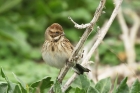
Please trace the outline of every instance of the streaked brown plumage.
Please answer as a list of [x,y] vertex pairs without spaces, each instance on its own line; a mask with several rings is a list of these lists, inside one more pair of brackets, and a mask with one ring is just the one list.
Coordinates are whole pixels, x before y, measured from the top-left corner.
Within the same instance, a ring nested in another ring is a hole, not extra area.
[[[44,61],[49,65],[55,67],[59,69],[63,68],[63,67],[68,59],[71,55],[73,50],[73,46],[69,41],[64,35],[64,32],[62,26],[57,23],[54,23],[46,29],[45,36],[45,41],[42,48],[42,56]],[[81,73],[82,74],[83,72],[87,72],[90,70],[86,70],[88,69],[82,67],[81,65],[77,64],[75,65],[79,67],[75,69],[79,70],[83,70],[81,72],[77,71],[77,73]]]

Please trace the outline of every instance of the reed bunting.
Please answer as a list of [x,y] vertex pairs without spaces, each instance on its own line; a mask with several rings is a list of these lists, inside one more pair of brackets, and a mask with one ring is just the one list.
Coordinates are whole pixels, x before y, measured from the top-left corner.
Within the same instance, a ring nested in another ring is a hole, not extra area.
[[[72,44],[70,42],[65,36],[62,26],[57,23],[54,23],[46,29],[45,34],[45,41],[42,48],[42,56],[44,61],[49,65],[53,67],[55,67],[59,69],[62,69],[68,60],[71,55],[73,50],[74,50],[74,48]],[[79,64],[76,63],[74,67],[76,70],[74,71],[78,74],[83,74],[85,72],[89,72],[89,69],[83,67]]]

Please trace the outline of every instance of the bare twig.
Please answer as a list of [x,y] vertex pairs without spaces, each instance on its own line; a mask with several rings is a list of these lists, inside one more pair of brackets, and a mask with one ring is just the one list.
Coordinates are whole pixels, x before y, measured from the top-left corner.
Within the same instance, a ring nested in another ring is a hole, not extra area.
[[120,1],[116,6],[109,20],[105,26],[106,27],[102,27],[104,28],[100,30],[100,35],[95,43],[91,49],[86,57],[83,61],[82,64],[85,64],[91,57],[95,50],[102,41],[108,30],[111,25],[117,14],[121,4],[123,0],[118,0]]
[[119,12],[117,18],[118,16],[118,20],[120,24],[122,31],[122,39],[124,43],[125,51],[126,51],[127,61],[128,63],[132,63],[136,61],[135,60],[136,55],[134,46],[137,32],[140,24],[140,20],[137,14],[133,11],[129,9],[125,10],[125,13],[130,16],[133,20],[134,21],[133,24],[132,28],[129,29],[127,25],[123,16],[123,13],[121,12],[123,12],[121,8],[120,8]]
[[127,15],[129,16],[133,19],[134,23],[133,21],[133,25],[130,29],[130,39],[133,46],[135,43],[135,41],[139,27],[140,27],[140,19],[138,15],[137,16],[136,12],[133,11],[129,9],[130,10],[125,10],[125,13],[129,14]]
[[[102,31],[99,32],[101,32],[100,36],[95,43],[89,52],[84,60],[83,59],[82,65],[85,65],[91,57],[92,55],[95,51],[95,50],[99,45],[102,41],[108,30],[116,16],[118,12],[120,7],[123,0],[119,0],[119,2],[116,6],[109,20],[105,26],[106,27],[102,27],[104,28],[100,30]],[[63,86],[62,91],[66,91],[67,89],[75,78],[76,78],[77,74],[73,74],[72,77],[67,81],[69,82],[65,82],[67,83]]]
[[[69,61],[71,61],[73,57],[75,57],[79,52],[82,47],[83,47],[84,43],[91,32],[93,28],[93,26],[97,21],[97,20],[99,17],[104,6],[106,0],[101,0],[100,5],[99,3],[100,8],[99,6],[96,11],[93,19],[91,24],[93,25],[89,25],[91,26],[87,28],[80,40],[74,50],[71,57],[70,56]],[[63,74],[60,73],[59,77],[58,75],[58,80],[61,81],[62,81],[63,78],[61,78],[65,76],[63,76],[65,72],[62,71]],[[68,67],[66,68],[70,68],[66,65],[65,68]],[[67,69],[63,69],[65,70],[63,71],[67,71]],[[68,62],[68,63],[72,63],[73,62]],[[94,20],[94,21],[93,22],[93,20]]]
[[[112,77],[110,78],[115,79],[117,74],[118,74],[119,78],[121,76],[126,77],[126,76],[130,78],[135,77],[135,81],[136,79],[136,78],[140,80],[140,76],[136,74],[133,73],[137,72],[139,67],[140,67],[140,63],[133,63],[131,64],[121,64],[116,66],[110,67],[106,66],[108,67],[104,67],[104,69],[101,69],[97,72],[99,73],[98,78],[98,79],[102,79],[108,77]],[[129,83],[129,80],[128,81]],[[131,83],[132,85],[132,82]]]
[[[60,73],[57,80],[60,82],[62,82],[63,79],[68,71],[70,67],[72,67],[74,63],[72,61],[73,57],[75,57],[79,52],[82,47],[83,47],[84,43],[92,31],[93,29],[93,27],[97,21],[102,12],[102,10],[104,7],[106,0],[101,0],[99,5],[91,22],[89,23],[92,24],[88,27],[86,29],[80,40],[76,46],[70,58],[69,59],[69,63],[68,61],[67,66],[66,64]],[[49,92],[52,93],[53,91],[53,86],[51,87]]]
[[[86,28],[89,29],[93,28],[93,26],[97,21],[102,12],[103,7],[104,9],[104,5],[106,1],[106,0],[101,0],[99,5],[98,8],[97,8],[94,16],[90,23],[84,24],[79,25],[79,24],[74,21],[71,17],[67,17],[72,21],[70,22],[74,23],[75,27],[78,29],[82,29]],[[85,30],[85,32],[86,32],[86,31]]]
[[99,57],[99,53],[98,49],[96,49],[95,54],[95,78],[97,82],[98,80],[98,66],[100,58]]
[[72,23],[73,23],[75,28],[79,29],[83,29],[88,27],[92,24],[88,23],[86,24],[82,24],[80,25],[78,24],[70,17],[67,18],[70,19]]

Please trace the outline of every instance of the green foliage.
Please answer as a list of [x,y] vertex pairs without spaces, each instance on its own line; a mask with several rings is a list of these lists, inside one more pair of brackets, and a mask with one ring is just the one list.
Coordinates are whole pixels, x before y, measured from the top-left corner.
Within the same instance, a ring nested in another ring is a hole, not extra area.
[[61,86],[59,82],[57,81],[55,81],[53,91],[55,92],[53,93],[58,93],[56,92],[61,93],[62,93]]
[[[62,93],[61,86],[61,84],[57,81],[54,82],[54,83],[51,81],[51,77],[45,77],[42,79],[33,83],[30,85],[25,84],[22,80],[21,80],[14,74],[13,74],[15,77],[18,83],[14,83],[10,81],[3,70],[2,68],[1,70],[1,74],[3,78],[4,78],[6,82],[0,82],[0,93],[37,93],[35,92],[40,91],[40,93],[46,93],[50,87],[54,84],[54,88],[55,89],[53,89],[55,93]],[[99,81],[95,84],[91,84],[94,83],[87,79],[88,78],[84,75],[81,75],[73,82],[78,85],[74,86],[71,86],[66,93],[109,93],[111,90],[111,80],[110,78],[106,78]],[[119,86],[118,85],[117,89],[115,84],[114,87],[113,93],[139,93],[140,91],[140,87],[139,89],[140,83],[137,79],[135,82],[134,82],[130,88],[130,90],[126,83],[127,79],[128,78],[124,78],[121,82]],[[116,80],[115,82],[117,82],[117,77]]]
[[[31,84],[35,81],[38,81],[39,79],[47,76],[52,77],[51,79],[53,80],[56,79],[58,71],[60,71],[55,68],[53,68],[49,66],[44,63],[36,63],[32,61],[26,60],[26,62],[21,62],[19,65],[17,62],[13,62],[12,59],[8,65],[7,66],[8,61],[6,61],[0,62],[0,66],[3,67],[4,70],[5,68],[7,75],[12,82],[17,82],[17,81],[16,77],[15,79],[12,73],[13,72],[22,80],[26,83]],[[4,79],[3,80],[0,76],[0,81],[3,81]],[[66,76],[67,79],[70,76]],[[70,72],[69,74],[71,75]]]
[[1,69],[1,73],[2,77],[6,80],[6,83],[0,83],[0,90],[1,88],[0,93],[36,93],[37,90],[38,92],[38,87],[40,89],[41,93],[45,93],[43,91],[48,88],[50,87],[53,82],[49,79],[52,79],[50,77],[46,77],[38,81],[37,81],[29,86],[23,83],[23,81],[21,81],[14,73],[15,78],[16,78],[18,83],[14,83],[10,81],[3,70],[4,69]]
[[131,88],[129,93],[140,93],[140,88],[139,90],[140,83],[137,79],[133,84]]
[[[4,72],[3,69],[1,69],[1,74],[3,78],[5,78],[6,81],[7,83],[7,86],[4,87],[4,89],[6,89],[6,91],[4,91],[2,89],[3,93],[22,93],[21,90],[20,90],[19,85],[11,82],[11,81],[9,81],[8,77],[5,74]],[[7,89],[6,89],[7,88]]]
[[[20,65],[20,63],[25,62],[28,60],[36,62],[41,62],[43,61],[41,57],[41,47],[44,41],[44,33],[46,28],[51,24],[55,22],[60,23],[63,27],[65,31],[66,35],[66,36],[73,44],[77,43],[81,36],[84,30],[81,31],[74,28],[72,23],[69,21],[67,17],[70,16],[78,23],[80,24],[89,22],[92,18],[97,7],[100,1],[96,0],[43,0],[11,0],[0,0],[0,62],[4,62],[8,64],[11,64],[11,62],[18,62],[16,63]],[[105,39],[105,42],[108,46],[108,39],[111,40],[112,44],[111,45],[111,49],[115,51],[117,55],[120,51],[122,52],[124,51],[123,47],[124,47],[120,40],[118,38],[121,33],[119,25],[117,21],[115,20],[112,25]],[[111,52],[109,51],[110,47],[104,47],[106,46],[101,44],[100,49],[101,62],[105,64],[118,65],[120,62],[116,55]],[[114,7],[113,2],[112,0],[107,0],[106,2],[105,9],[104,7],[103,11],[107,12],[101,16],[96,25],[88,40],[96,33],[97,33],[97,26],[102,26],[104,21],[109,18]],[[140,51],[139,46],[136,46],[137,57],[136,57],[138,62],[140,59],[139,55]],[[137,3],[133,1],[133,6],[139,3]],[[120,42],[120,44],[117,44],[113,42]],[[111,57],[112,59],[109,58]]]
[[8,87],[7,83],[0,82],[0,93],[5,93],[6,92]]
[[35,88],[39,88],[41,93],[44,93],[45,89],[50,88],[53,83],[54,82],[52,82],[50,77],[44,77],[44,78],[40,80],[35,82],[32,84],[31,83],[31,87],[34,89]]
[[115,80],[113,88],[113,92],[111,93],[116,93],[117,87],[118,75],[117,76]]
[[[48,90],[53,82],[49,79],[55,80],[58,70],[54,68],[51,68],[43,63],[40,63],[43,61],[41,57],[41,47],[44,41],[44,33],[46,28],[51,24],[55,22],[60,23],[63,27],[67,37],[72,43],[76,43],[80,38],[83,32],[78,30],[74,28],[72,23],[66,17],[71,16],[76,22],[80,24],[89,22],[92,18],[95,10],[99,4],[99,0],[0,0],[0,66],[6,70],[6,76],[4,71],[1,69],[1,74],[3,78],[0,77],[0,81],[6,81],[4,82],[0,82],[0,93],[10,92],[17,93],[32,93],[36,92],[36,86],[42,82],[44,83],[40,86],[41,90],[41,93],[48,91]],[[104,41],[105,43],[100,45],[99,50],[102,63],[107,64],[116,65],[120,63],[120,61],[116,55],[124,51],[123,47],[124,47],[120,39],[118,39],[121,33],[121,31],[118,23],[115,19]],[[95,93],[99,93],[101,92],[100,88],[105,84],[104,86],[107,90],[102,89],[102,91],[106,93],[109,89],[111,85],[110,82],[110,78],[100,81],[95,85],[94,83],[89,81],[85,76],[80,76],[71,87],[67,91],[70,93],[80,93],[84,92],[91,93],[94,91]],[[90,36],[88,40],[93,37],[94,34],[97,33],[97,26],[102,26],[103,22],[110,17],[112,11],[114,7],[112,0],[107,0],[106,5],[103,11],[107,12],[101,16],[96,25],[93,32]],[[140,46],[136,44],[136,61],[140,61]],[[130,90],[133,93],[138,90],[136,88],[139,83],[137,80],[132,86]],[[136,1],[132,1],[131,8],[138,10],[139,3],[135,0]],[[56,84],[56,90],[60,89],[60,84]],[[123,7],[127,7],[124,1]],[[110,49],[114,50],[114,53],[111,52]],[[72,73],[65,77],[68,78]],[[116,88],[114,93],[119,90]],[[129,24],[131,23],[131,20],[128,20]],[[106,83],[107,81],[109,85],[107,87]],[[16,74],[11,74],[12,71]],[[46,77],[40,80],[38,80],[43,77]]]
[[121,83],[118,87],[116,91],[116,93],[129,93],[129,89],[126,83],[127,81],[127,77],[125,78],[121,81]]
[[111,87],[111,82],[110,78],[106,78],[101,80],[95,85],[95,87],[99,92],[100,93],[108,93]]
[[123,61],[126,61],[124,60],[120,60],[119,55],[118,57],[119,53],[124,52],[124,47],[123,43],[114,38],[111,39],[109,38],[105,40],[99,47],[99,54],[101,59],[102,57],[102,61],[101,62],[105,64],[107,64],[107,63],[111,65],[116,65]]
[[[51,24],[55,22],[60,23],[64,28],[66,35],[66,37],[70,39],[71,42],[77,42],[80,38],[83,32],[84,31],[77,31],[77,29],[73,28],[73,24],[66,17],[71,16],[76,22],[81,23],[85,23],[89,22],[92,18],[95,10],[100,2],[97,0],[76,0],[78,1],[72,0],[54,0],[56,1],[49,0],[43,1],[45,0],[30,0],[32,1],[24,0],[19,0],[9,1],[1,0],[0,3],[0,15],[1,13],[0,20],[0,48],[2,49],[0,52],[0,61],[4,61],[6,59],[10,60],[13,59],[17,62],[25,62],[26,59],[38,61],[39,60],[40,62],[41,57],[40,50],[42,50],[38,47],[41,47],[44,41],[44,33],[46,28]],[[106,4],[106,8],[104,8],[105,13],[98,22],[97,25],[101,26],[106,19],[110,17],[111,12],[113,9],[113,3],[111,0],[107,0]],[[118,30],[118,23],[114,22],[113,26],[109,29],[111,30],[108,35],[112,36],[116,36],[120,34],[120,31],[116,31]],[[110,61],[112,62],[107,62],[108,58],[111,54],[108,55],[105,51],[102,55],[103,55],[107,54],[108,56],[107,57],[103,58],[102,62],[107,63],[118,64],[118,59],[114,56],[113,55],[113,60]],[[96,32],[93,32],[91,36],[89,38],[93,36]]]
[[[136,55],[139,56],[140,56],[140,47],[139,49],[140,45],[140,44],[136,44],[138,45],[135,45],[136,49]],[[140,59],[140,57],[137,57],[136,59],[137,63]]]

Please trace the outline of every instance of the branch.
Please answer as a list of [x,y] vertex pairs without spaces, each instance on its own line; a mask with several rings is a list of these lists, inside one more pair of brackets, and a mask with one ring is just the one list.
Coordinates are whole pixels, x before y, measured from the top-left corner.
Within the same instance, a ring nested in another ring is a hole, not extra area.
[[[129,77],[128,81],[126,82],[130,84],[129,82],[130,78],[135,77],[135,81],[136,79],[136,78],[140,80],[140,76],[137,72],[140,66],[140,63],[133,63],[131,64],[122,64],[115,66],[111,67],[110,65],[110,67],[106,66],[108,67],[104,66],[103,69],[98,70],[99,75],[98,76],[99,79],[102,79],[107,77],[111,77],[111,79],[115,80],[116,79],[116,75],[120,77]],[[132,81],[131,84],[132,86]]]
[[140,20],[137,14],[131,10],[129,9],[125,10],[124,12],[132,18],[134,22],[133,21],[133,25],[130,30],[127,25],[123,16],[123,15],[121,8],[118,14],[118,21],[122,30],[122,39],[124,43],[125,50],[127,58],[127,61],[129,64],[135,62],[136,56],[135,50],[134,46],[136,37],[138,35],[136,35],[139,28],[140,23],[139,20]]
[[79,29],[83,29],[88,27],[92,24],[88,23],[86,24],[82,24],[80,25],[78,24],[70,17],[67,18],[73,23],[75,28]]
[[[92,31],[94,25],[97,21],[97,20],[101,14],[101,12],[104,6],[106,0],[101,0],[99,6],[101,7],[98,7],[95,13],[95,15],[93,19],[95,20],[93,21],[94,20],[90,21],[93,22],[89,24],[91,24],[86,30],[78,43],[73,52],[71,57],[69,59],[70,62],[67,63],[72,63],[72,61],[71,61],[73,57],[75,57],[79,52],[82,47],[83,47],[84,43]],[[65,66],[63,71],[65,72],[60,73],[60,75],[58,77],[59,82],[61,82],[63,79],[65,74],[67,73],[68,69],[67,68],[71,67],[69,64]]]
[[138,15],[136,14],[137,13],[132,10],[131,9],[123,11],[126,12],[133,20],[133,25],[130,29],[130,39],[133,46],[135,44],[135,40],[137,36],[137,34],[140,24],[140,19]]
[[[71,67],[72,67],[74,63],[72,61],[73,57],[75,57],[79,52],[82,47],[83,47],[84,43],[92,31],[93,29],[93,27],[97,21],[102,12],[102,10],[105,4],[106,0],[101,0],[99,5],[91,22],[90,21],[90,26],[86,28],[86,29],[83,35],[78,43],[75,48],[70,58],[69,59],[69,63],[68,61],[67,66],[66,64],[60,73],[57,80],[60,82],[62,82],[62,81],[64,78],[66,74],[70,68]],[[53,86],[51,87],[49,92],[52,93],[53,93]]]
[[[102,28],[104,29],[100,29],[100,33],[101,33],[99,38],[98,38],[93,46],[89,52],[86,57],[82,62],[82,65],[86,65],[86,62],[88,62],[92,55],[95,51],[95,50],[99,45],[102,41],[108,30],[116,16],[118,12],[120,7],[123,0],[118,0],[120,1],[116,6],[109,20],[105,26],[105,27]],[[66,91],[72,82],[73,80],[74,82],[74,80],[77,76],[77,74],[73,74],[72,76],[66,83],[63,87],[62,90],[63,92]]]
[[[90,23],[85,24],[81,24],[81,25],[78,24],[70,17],[67,18],[70,19],[70,20],[73,24],[74,22],[75,28],[80,29],[88,28],[87,29],[93,28],[94,25],[97,21],[102,12],[102,10],[104,7],[106,0],[101,0],[99,5],[98,8],[97,8],[94,16]],[[86,32],[86,31],[85,30],[85,32]]]
[[[98,49],[96,49],[95,54],[95,78],[97,82],[98,80],[98,65],[100,60],[99,55],[99,53]],[[92,72],[92,74],[93,74],[93,73]]]
[[105,26],[105,28],[104,26],[101,30],[100,28],[100,35],[95,43],[89,52],[86,57],[83,61],[82,64],[85,64],[91,57],[95,50],[99,45],[102,41],[108,30],[116,16],[118,12],[120,7],[123,0],[118,0],[120,1],[116,6],[109,20]]

